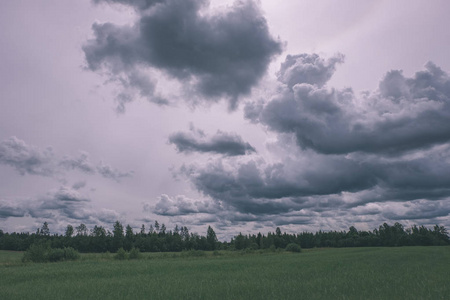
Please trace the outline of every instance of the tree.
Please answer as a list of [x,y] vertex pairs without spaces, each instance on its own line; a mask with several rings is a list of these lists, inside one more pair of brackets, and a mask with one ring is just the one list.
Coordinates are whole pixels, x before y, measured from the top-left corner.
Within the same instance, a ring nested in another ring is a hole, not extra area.
[[116,221],[113,226],[113,243],[112,248],[113,251],[117,251],[118,249],[123,247],[123,238],[124,240],[123,225],[118,221]]
[[132,247],[134,234],[131,226],[129,225],[126,226],[125,240],[124,249],[128,251],[131,250]]
[[166,227],[164,223],[161,225],[161,227],[159,233],[161,236],[165,236],[166,232]]
[[99,226],[95,225],[91,232],[92,234],[92,236],[97,237],[105,237],[106,235],[106,230],[101,226]]
[[208,226],[206,239],[207,241],[208,246],[209,250],[215,250],[216,248],[216,244],[218,241],[218,240],[214,231],[212,227],[210,226]]
[[145,235],[145,227],[143,223],[140,230],[140,233],[142,236]]
[[65,236],[68,238],[71,238],[74,232],[74,230],[73,226],[69,224],[69,226],[68,224],[65,232]]
[[280,237],[281,237],[281,230],[278,226],[276,229],[276,235]]
[[77,235],[82,236],[86,236],[88,234],[88,230],[85,224],[81,223],[80,225],[76,227]]
[[160,226],[159,225],[158,221],[155,220],[154,227],[155,232],[158,233],[159,233]]
[[153,224],[152,226],[150,223],[149,232],[148,231],[149,235],[153,234],[154,232]]
[[46,222],[44,222],[41,228],[40,234],[45,236],[49,236],[50,235],[50,231],[48,225],[48,223]]

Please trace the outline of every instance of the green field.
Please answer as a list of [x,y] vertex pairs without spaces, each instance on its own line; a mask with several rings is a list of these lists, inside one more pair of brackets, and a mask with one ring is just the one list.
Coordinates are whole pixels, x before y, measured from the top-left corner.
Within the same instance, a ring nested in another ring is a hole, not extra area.
[[21,263],[22,253],[0,251],[0,299],[450,299],[450,247],[403,247],[401,248],[361,248],[317,249],[305,250],[301,253],[264,253],[256,252],[252,253],[226,252],[215,256],[211,253],[203,257],[193,257],[180,254],[146,254],[139,260],[116,261],[104,255],[96,254],[83,255],[81,261],[39,264],[35,263]]

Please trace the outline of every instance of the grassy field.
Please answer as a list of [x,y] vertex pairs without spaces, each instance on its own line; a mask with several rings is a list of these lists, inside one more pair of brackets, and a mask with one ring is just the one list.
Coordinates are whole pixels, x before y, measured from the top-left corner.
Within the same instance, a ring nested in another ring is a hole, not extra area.
[[0,299],[449,299],[450,291],[450,247],[403,247],[401,248],[369,248],[317,249],[305,250],[301,253],[261,253],[257,252],[243,255],[235,252],[227,252],[215,256],[211,253],[203,257],[192,257],[179,254],[146,254],[139,260],[115,261],[106,255],[94,254],[83,255],[81,261],[39,264],[19,262],[23,254],[14,252],[0,251]]

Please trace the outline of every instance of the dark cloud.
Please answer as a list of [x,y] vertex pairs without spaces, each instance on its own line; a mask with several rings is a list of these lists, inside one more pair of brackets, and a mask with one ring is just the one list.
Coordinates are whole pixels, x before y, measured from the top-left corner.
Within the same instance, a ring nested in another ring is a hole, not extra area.
[[101,161],[97,168],[98,173],[102,175],[104,178],[108,178],[112,179],[116,181],[120,181],[121,178],[132,177],[134,173],[133,171],[123,172],[106,164],[105,164]]
[[278,80],[291,88],[296,84],[305,83],[322,87],[332,76],[335,70],[335,65],[344,61],[344,57],[341,53],[329,59],[325,60],[316,54],[300,54],[298,55],[288,55],[284,63],[281,64],[280,70],[277,74]]
[[5,219],[11,217],[24,217],[26,213],[26,209],[11,204],[6,201],[0,201],[0,219]]
[[334,58],[328,63],[314,55],[314,59],[305,60],[311,56],[306,55],[288,56],[278,75],[280,82],[286,83],[287,87],[265,105],[254,103],[246,106],[246,116],[255,122],[260,122],[275,132],[295,134],[299,145],[303,148],[308,148],[323,154],[343,154],[356,152],[377,153],[396,155],[449,142],[450,138],[450,80],[447,74],[434,64],[427,63],[424,71],[417,72],[412,78],[405,78],[401,71],[390,71],[380,83],[378,90],[372,93],[366,93],[357,98],[351,89],[338,90],[319,87],[332,75],[339,58]]
[[[272,57],[281,52],[281,43],[270,36],[266,22],[257,4],[252,1],[238,1],[225,12],[208,14],[209,2],[204,0],[125,1],[94,1],[97,2],[120,3],[134,7],[138,14],[138,19],[133,26],[121,26],[110,23],[93,25],[94,39],[88,41],[83,47],[89,69],[96,71],[106,69],[113,78],[121,76],[129,86],[136,81],[131,79],[134,72],[149,68],[157,69],[180,81],[188,89],[194,86],[194,91],[209,101],[216,101],[223,97],[228,98],[231,108],[235,107],[240,96],[249,94],[252,88],[264,74]],[[153,101],[154,91],[152,87],[141,95]],[[143,81],[135,86],[142,91]],[[119,104],[124,104],[132,99],[126,98]]]
[[348,209],[370,203],[403,202],[425,199],[438,201],[450,197],[450,174],[446,171],[450,168],[449,151],[439,148],[423,153],[422,157],[389,160],[365,156],[364,161],[359,157],[317,154],[310,152],[301,152],[303,157],[294,160],[287,157],[282,163],[268,164],[253,161],[228,163],[224,159],[202,166],[183,167],[182,171],[200,192],[242,213],[257,215],[283,214],[307,209],[317,212],[332,211],[336,209]]
[[46,176],[52,176],[55,172],[53,162],[54,158],[54,154],[51,147],[42,150],[37,147],[26,144],[23,140],[21,140],[16,137],[12,137],[8,139],[0,142],[0,164],[8,165],[14,168],[22,175],[28,174]]
[[113,4],[119,4],[126,5],[134,7],[138,10],[140,11],[145,10],[149,8],[158,3],[164,2],[164,0],[91,0],[96,4],[104,3]]
[[236,134],[218,131],[215,135],[208,139],[203,132],[199,132],[191,129],[191,132],[179,132],[172,134],[169,138],[169,143],[174,144],[179,152],[183,152],[188,153],[192,152],[209,153],[216,153],[228,156],[236,156],[248,154],[257,151],[248,143],[243,141],[241,137]]

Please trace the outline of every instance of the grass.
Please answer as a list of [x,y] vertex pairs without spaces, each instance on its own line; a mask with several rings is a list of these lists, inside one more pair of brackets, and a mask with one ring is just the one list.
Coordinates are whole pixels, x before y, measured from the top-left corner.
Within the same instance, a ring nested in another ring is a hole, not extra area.
[[145,253],[140,260],[117,261],[112,259],[112,255],[92,254],[83,255],[81,261],[40,264],[24,264],[20,262],[22,253],[0,251],[0,299],[196,299],[447,299],[450,292],[450,247],[403,247],[401,248],[363,248],[317,249],[305,250],[301,253],[261,253],[257,252],[242,255],[238,252],[222,252],[218,255],[211,252],[204,256],[191,255],[184,253]]

